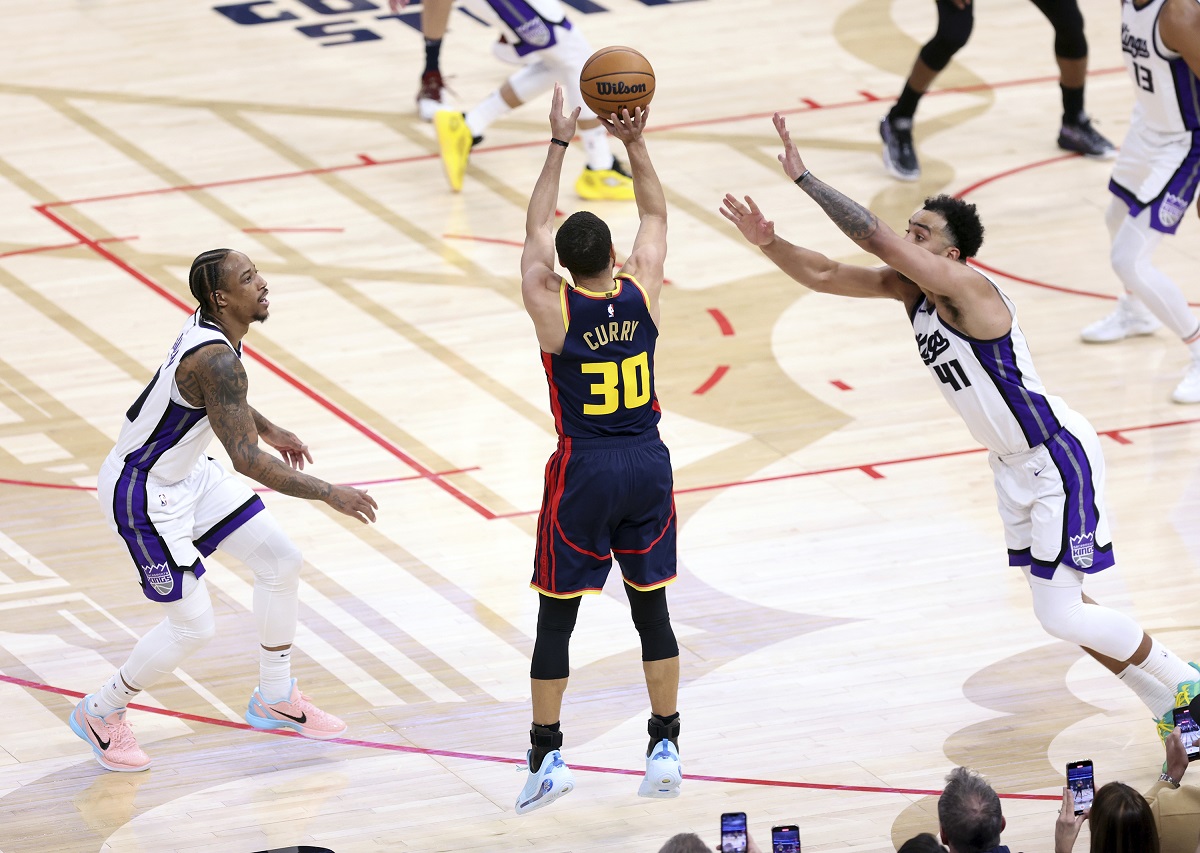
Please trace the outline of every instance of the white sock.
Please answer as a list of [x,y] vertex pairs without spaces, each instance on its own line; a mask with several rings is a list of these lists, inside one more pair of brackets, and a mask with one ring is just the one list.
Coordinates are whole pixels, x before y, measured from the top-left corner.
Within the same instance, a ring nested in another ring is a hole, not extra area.
[[1173,652],[1161,645],[1157,639],[1153,639],[1151,649],[1145,661],[1137,665],[1142,671],[1156,679],[1173,693],[1181,682],[1200,680],[1200,672],[1178,658]]
[[1173,710],[1174,704],[1175,690],[1164,685],[1156,678],[1136,666],[1129,665],[1118,676],[1138,697],[1150,710],[1158,718],[1162,718],[1167,711]]
[[291,688],[290,648],[278,651],[270,651],[260,646],[260,670],[259,693],[268,704],[287,700],[290,696]]
[[141,690],[131,689],[125,684],[119,669],[97,692],[90,697],[86,707],[87,713],[104,718],[116,711],[126,708]]
[[1200,331],[1198,331],[1194,338],[1185,342],[1194,361],[1200,362]]
[[507,105],[497,89],[483,101],[466,114],[466,123],[473,137],[478,137],[483,135],[485,131],[494,121],[510,112],[512,108]]
[[604,125],[600,125],[595,128],[578,131],[585,149],[588,167],[594,170],[607,170],[612,169],[615,158],[609,142],[607,129]]

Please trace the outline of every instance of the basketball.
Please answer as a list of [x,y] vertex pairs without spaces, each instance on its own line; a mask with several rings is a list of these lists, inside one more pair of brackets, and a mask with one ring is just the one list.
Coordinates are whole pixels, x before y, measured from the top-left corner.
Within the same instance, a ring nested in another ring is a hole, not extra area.
[[623,46],[610,46],[597,51],[584,64],[580,77],[580,88],[585,104],[599,116],[607,118],[612,113],[620,114],[621,109],[628,109],[632,117],[636,108],[649,106],[655,92],[655,74],[648,60],[639,51]]

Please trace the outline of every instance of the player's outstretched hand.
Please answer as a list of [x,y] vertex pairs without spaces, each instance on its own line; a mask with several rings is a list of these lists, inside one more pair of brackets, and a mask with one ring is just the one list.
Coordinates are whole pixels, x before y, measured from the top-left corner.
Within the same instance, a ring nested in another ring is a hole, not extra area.
[[750,196],[745,196],[745,205],[730,194],[726,194],[720,212],[725,218],[734,223],[743,236],[753,245],[764,246],[775,240],[774,222],[766,219]]
[[305,462],[312,463],[313,459],[307,445],[302,442],[294,433],[276,426],[271,425],[268,431],[260,433],[259,437],[278,452],[289,466],[296,470],[304,470]]
[[330,506],[341,513],[354,518],[365,524],[375,521],[375,511],[378,507],[377,503],[366,491],[348,486],[338,486],[334,485],[325,502]]
[[632,115],[626,107],[622,109],[620,115],[612,113],[608,116],[598,116],[608,129],[610,133],[620,139],[627,145],[642,136],[648,117],[649,107],[637,107]]
[[1068,787],[1064,787],[1062,800],[1059,813],[1055,823],[1054,838],[1054,853],[1071,853],[1081,827],[1084,822],[1090,814],[1090,810],[1086,810],[1080,815],[1074,815],[1075,802],[1071,791]]
[[563,115],[564,97],[561,84],[556,84],[554,90],[549,118],[553,138],[569,143],[575,135],[577,123],[581,108],[576,106],[569,115]]
[[791,138],[784,118],[780,113],[776,112],[773,117],[773,122],[779,136],[784,145],[784,153],[777,157],[788,177],[794,182],[807,170],[797,149]]

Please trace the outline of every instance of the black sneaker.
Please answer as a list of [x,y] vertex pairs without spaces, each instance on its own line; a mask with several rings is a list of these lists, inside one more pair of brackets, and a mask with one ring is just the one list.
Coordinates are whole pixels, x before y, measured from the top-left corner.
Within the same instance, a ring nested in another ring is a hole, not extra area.
[[912,118],[894,120],[886,116],[880,121],[880,134],[884,144],[882,153],[884,166],[893,177],[903,181],[917,181],[920,177],[920,168],[913,144],[912,135]]
[[1087,116],[1083,114],[1077,122],[1063,122],[1057,142],[1059,148],[1099,159],[1112,159],[1116,157],[1116,147],[1096,130]]

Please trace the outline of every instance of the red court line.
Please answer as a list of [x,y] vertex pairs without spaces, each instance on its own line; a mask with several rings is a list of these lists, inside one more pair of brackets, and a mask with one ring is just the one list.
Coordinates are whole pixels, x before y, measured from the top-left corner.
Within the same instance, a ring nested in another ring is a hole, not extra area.
[[835,387],[841,390],[845,391],[852,390],[851,386],[840,380],[830,380],[830,383]]
[[[41,246],[18,250],[0,253],[0,258],[53,251],[86,245],[78,240],[74,242],[61,244]],[[102,238],[96,241],[97,243],[120,242],[125,242],[138,239],[136,235],[129,237],[118,237]]]
[[[708,775],[685,774],[683,779],[741,785],[928,796],[938,796],[941,790],[898,788],[879,786],[844,785]],[[379,750],[514,765],[522,764],[519,760],[510,757],[427,748],[345,738],[333,738],[326,742]],[[288,730],[256,730],[247,724],[132,703],[129,708],[168,717],[227,728],[287,737],[300,738],[298,733]],[[22,687],[79,699],[84,697],[85,693],[0,674],[0,681]],[[640,776],[644,774],[642,770],[571,764],[571,770],[619,775]],[[1061,795],[1013,794],[1000,793],[1000,797],[1010,799],[1061,801]]]
[[710,308],[706,310],[713,318],[717,324],[723,336],[734,336],[735,332],[732,325],[720,309],[714,308]]
[[730,369],[728,365],[719,365],[702,385],[695,389],[692,393],[697,395],[701,395],[706,393],[722,379]]
[[[380,434],[292,375],[267,357],[248,346],[243,346],[243,352],[264,366],[281,379],[330,412],[396,458],[401,460],[425,479],[489,520],[495,518],[494,513],[420,463]],[[162,297],[185,312],[190,313],[195,309],[180,300],[167,290],[48,209],[49,205],[36,205],[35,209],[95,252]]]
[[[45,482],[0,478],[0,485],[7,485],[47,489],[71,490],[93,492],[97,491],[97,487],[72,484],[58,484]],[[414,481],[424,479],[418,475],[405,476],[341,483],[337,485],[361,488],[365,486]],[[438,477],[470,472],[479,471],[478,465],[473,467],[454,469],[436,472]],[[257,487],[252,490],[261,493],[275,491],[265,487]]]

